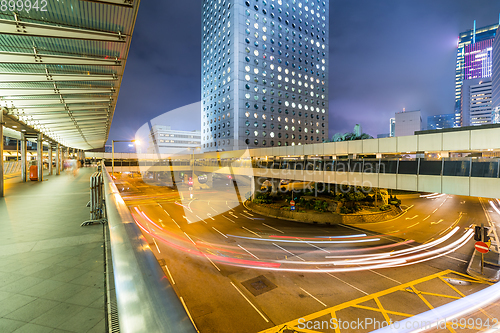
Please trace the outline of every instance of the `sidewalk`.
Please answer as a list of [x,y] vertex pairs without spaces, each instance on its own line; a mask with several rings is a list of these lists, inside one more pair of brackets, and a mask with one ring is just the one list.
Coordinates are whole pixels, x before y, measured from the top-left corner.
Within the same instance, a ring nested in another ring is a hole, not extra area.
[[24,183],[13,180],[6,185],[5,197],[0,199],[0,333],[12,332],[105,332],[105,306],[103,229],[102,225],[79,227],[82,222],[89,219],[89,209],[85,206],[89,199],[89,178],[96,168],[82,168],[76,178],[64,172],[59,176],[46,176],[44,182],[30,182]]

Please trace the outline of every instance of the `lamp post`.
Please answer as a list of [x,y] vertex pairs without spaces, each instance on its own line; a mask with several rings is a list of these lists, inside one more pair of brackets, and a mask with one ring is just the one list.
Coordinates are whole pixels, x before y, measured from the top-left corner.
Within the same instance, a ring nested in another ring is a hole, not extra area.
[[136,146],[140,144],[140,141],[138,140],[112,140],[112,177],[114,174],[114,143],[117,142],[131,142],[135,144]]
[[[191,148],[187,148],[187,150],[192,150],[192,176],[193,186],[194,184],[194,153],[196,149],[201,149],[201,147],[193,147]],[[192,199],[193,195],[191,189],[190,192],[190,196]],[[192,188],[191,186],[188,187]],[[189,183],[188,185],[190,185]]]

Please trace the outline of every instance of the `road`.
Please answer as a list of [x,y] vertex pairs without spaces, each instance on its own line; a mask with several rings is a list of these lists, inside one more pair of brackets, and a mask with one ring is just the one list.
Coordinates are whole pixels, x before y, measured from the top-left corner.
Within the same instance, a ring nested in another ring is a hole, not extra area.
[[[465,271],[473,250],[471,224],[488,223],[483,207],[477,198],[442,195],[434,195],[402,199],[406,212],[394,220],[379,223],[325,226],[305,224],[271,218],[252,213],[237,200],[246,190],[242,186],[236,190],[230,182],[217,185],[210,189],[192,192],[180,184],[179,191],[146,183],[137,178],[125,178],[116,182],[126,202],[177,293],[181,297],[200,332],[276,332],[286,324],[290,327],[296,326],[298,320],[307,315],[329,321],[333,315],[340,319],[372,318],[379,321],[404,319],[404,315],[413,315],[448,302],[461,295],[467,295],[484,288],[486,284],[465,282]],[[342,333],[371,331],[374,327],[358,329],[341,329]],[[416,287],[421,285],[430,294],[424,297]],[[323,329],[318,332],[327,332],[335,330]]]

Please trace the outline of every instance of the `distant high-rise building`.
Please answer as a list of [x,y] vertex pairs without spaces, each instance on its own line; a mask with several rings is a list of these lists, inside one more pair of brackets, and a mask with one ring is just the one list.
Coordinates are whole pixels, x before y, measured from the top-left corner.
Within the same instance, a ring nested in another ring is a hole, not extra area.
[[429,116],[427,119],[427,129],[430,130],[439,129],[450,128],[454,127],[454,123],[455,115],[453,114],[443,114],[439,115]]
[[461,102],[462,112],[462,122],[463,126],[475,126],[479,125],[490,124],[491,122],[492,104],[491,106],[492,85],[491,78],[475,78],[477,79],[465,80],[462,87],[462,98]]
[[149,138],[148,149],[147,153],[171,154],[185,151],[186,150],[200,148],[201,144],[201,131],[186,131],[172,130],[170,126],[153,125]]
[[421,112],[419,111],[406,111],[400,112],[395,114],[395,137],[414,135],[415,132],[422,130]]
[[395,132],[396,122],[395,118],[390,118],[390,129],[389,136],[391,137],[395,137]]
[[[492,123],[500,123],[500,38],[496,38],[493,44],[492,51],[492,113]],[[497,36],[500,36],[500,26],[497,30]]]
[[329,0],[311,1],[281,0],[277,1],[223,0],[203,0],[202,17],[202,147],[204,151],[231,150],[260,147],[287,146],[317,143],[328,140],[328,74],[329,52],[328,46],[329,30]]
[[[455,91],[455,127],[462,126],[461,94],[463,82],[466,78],[466,54],[468,58],[467,67],[467,72],[470,78],[479,78],[479,74],[484,75],[489,73],[489,76],[480,76],[487,77],[491,76],[491,60],[488,63],[488,53],[487,49],[491,46],[491,42],[495,37],[499,24],[494,24],[476,29],[476,24],[475,20],[473,29],[463,32],[459,34],[457,51],[456,66]],[[483,63],[485,66],[483,69]]]

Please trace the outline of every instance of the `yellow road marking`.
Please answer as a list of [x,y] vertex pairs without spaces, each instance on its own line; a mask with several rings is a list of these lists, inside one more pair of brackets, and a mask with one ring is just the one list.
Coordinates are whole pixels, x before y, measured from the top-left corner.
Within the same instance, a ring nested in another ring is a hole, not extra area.
[[[414,315],[405,313],[395,311],[387,310],[384,309],[386,313],[391,314],[407,317],[411,317]],[[380,309],[362,305],[353,305],[353,307],[363,309],[370,310],[378,312],[383,312]]]
[[[298,320],[302,318],[302,322],[307,322],[326,315],[330,314],[332,318],[336,318],[336,312],[347,308],[352,307],[381,312],[388,321],[388,314],[398,315],[406,317],[411,317],[412,315],[395,311],[385,310],[382,306],[379,300],[380,297],[399,291],[408,291],[405,289],[409,288],[431,309],[435,308],[425,299],[424,295],[432,295],[455,299],[460,297],[450,296],[418,291],[414,286],[421,283],[435,279],[439,279],[447,284],[447,285],[461,296],[465,298],[465,295],[459,291],[453,286],[443,279],[445,276],[454,274],[466,277],[470,279],[475,279],[467,275],[450,270],[446,270],[419,279],[368,295],[322,310],[316,312],[299,318],[262,331],[259,333],[275,333],[281,328],[285,326],[296,329],[295,327],[300,324]],[[370,300],[375,300],[379,308],[372,308],[361,304]],[[491,284],[478,280],[474,282],[491,285]]]
[[[331,317],[336,321],[334,322],[338,322],[338,319],[336,315],[335,311],[332,311],[331,313]],[[335,327],[335,331],[336,333],[340,333],[340,330],[337,324]]]
[[412,284],[410,287],[417,296],[428,306],[431,310],[435,308],[422,296],[422,295]]
[[374,298],[374,299],[378,307],[381,311],[380,311],[383,315],[386,320],[387,323],[391,323],[391,320],[377,297]]

